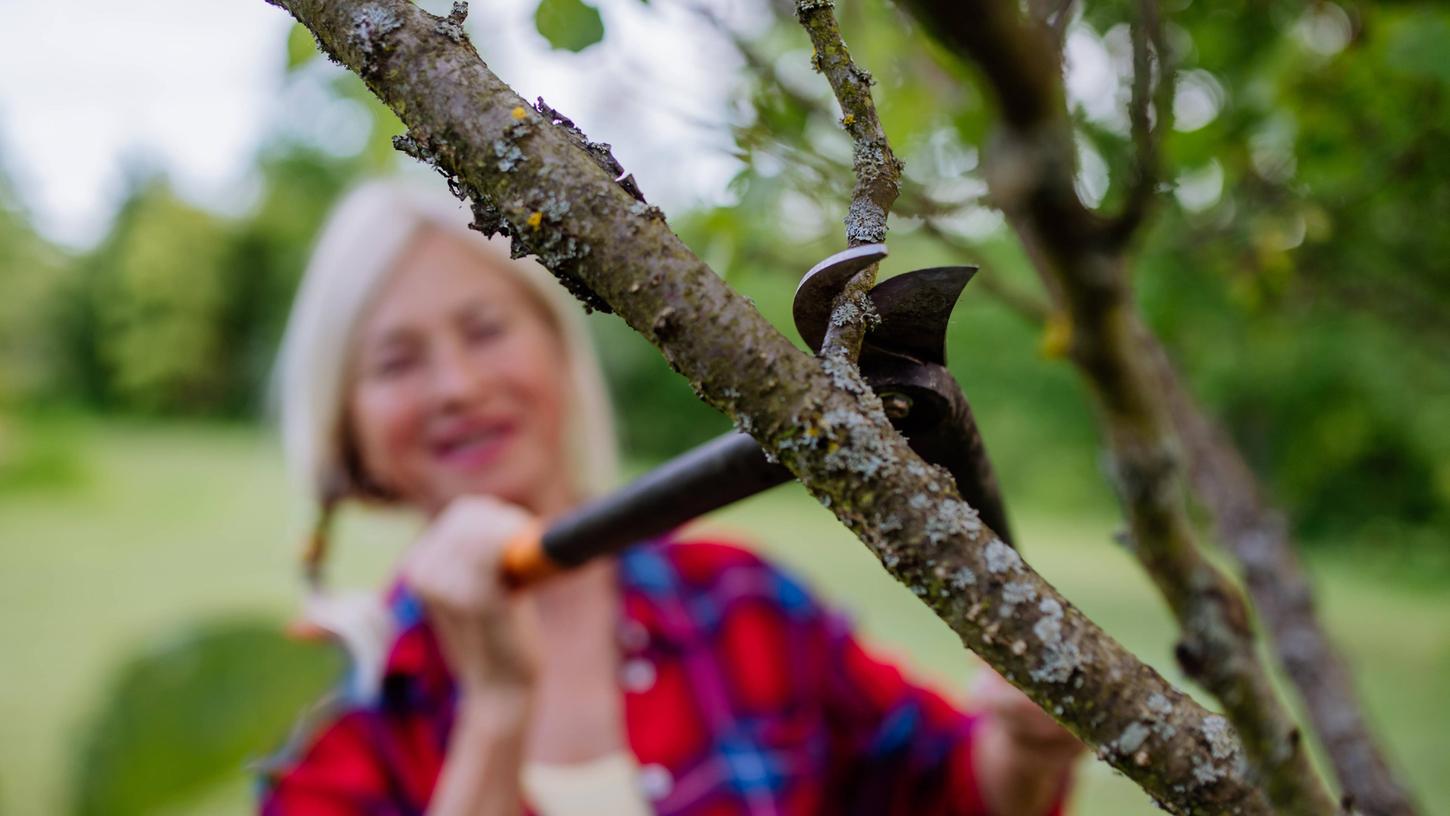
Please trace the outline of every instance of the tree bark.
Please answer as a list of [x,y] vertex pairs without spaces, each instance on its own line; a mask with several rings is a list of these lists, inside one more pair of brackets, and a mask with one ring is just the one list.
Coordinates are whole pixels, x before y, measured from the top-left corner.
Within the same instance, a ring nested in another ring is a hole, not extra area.
[[1147,333],[1140,340],[1154,370],[1188,463],[1188,479],[1210,516],[1222,545],[1234,556],[1260,619],[1270,632],[1282,666],[1296,688],[1351,807],[1370,816],[1413,816],[1418,809],[1408,790],[1400,784],[1364,718],[1348,670],[1316,615],[1312,586],[1290,538],[1287,521],[1266,502],[1254,474],[1226,432],[1195,401],[1157,337]]
[[528,106],[487,68],[457,27],[402,0],[269,0],[285,8],[316,35],[323,50],[353,71],[408,125],[414,151],[429,157],[457,189],[473,198],[476,215],[487,229],[506,229],[577,292],[598,299],[651,341],[707,402],[730,415],[778,458],[871,549],[887,569],[956,631],[965,643],[1173,813],[1271,813],[1259,790],[1246,779],[1240,746],[1227,720],[1204,709],[1102,632],[995,536],[957,495],[950,476],[922,462],[890,426],[879,403],[850,363],[804,355],[681,243],[657,212],[627,193],[566,131]]

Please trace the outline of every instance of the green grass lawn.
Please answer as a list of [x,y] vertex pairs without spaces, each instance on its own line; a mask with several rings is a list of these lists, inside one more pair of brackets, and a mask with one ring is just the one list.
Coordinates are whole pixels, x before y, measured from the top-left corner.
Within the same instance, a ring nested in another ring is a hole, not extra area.
[[[115,666],[128,655],[202,617],[257,612],[284,621],[298,598],[294,558],[306,511],[286,489],[272,438],[253,430],[206,427],[138,427],[108,424],[77,428],[85,458],[73,483],[0,492],[0,815],[61,814],[67,805],[67,778],[75,742]],[[1445,746],[1450,717],[1450,596],[1369,580],[1348,561],[1314,561],[1325,619],[1351,658],[1371,714],[1431,813],[1450,813],[1450,751]],[[759,545],[809,579],[824,595],[854,612],[869,640],[945,689],[964,687],[974,665],[949,631],[887,576],[858,543],[801,491],[788,488],[740,505],[704,523]],[[1110,543],[1111,520],[1062,518],[1018,510],[1016,525],[1027,559],[1121,641],[1179,681],[1169,657],[1172,629],[1148,584],[1123,552]],[[406,522],[353,515],[346,517],[338,536],[337,583],[365,586],[381,582],[410,529]],[[1099,762],[1087,764],[1074,809],[1083,814],[1157,813],[1142,794]],[[178,813],[246,812],[247,779],[240,769],[232,781]]]

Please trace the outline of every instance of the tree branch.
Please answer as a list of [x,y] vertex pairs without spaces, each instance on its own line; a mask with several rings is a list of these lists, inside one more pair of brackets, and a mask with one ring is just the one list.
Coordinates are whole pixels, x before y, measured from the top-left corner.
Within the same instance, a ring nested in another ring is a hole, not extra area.
[[1067,27],[1072,17],[1072,7],[1074,0],[1027,0],[1027,9],[1035,20],[1044,28],[1051,33],[1059,61],[1061,58]]
[[1298,728],[1276,692],[1255,648],[1246,601],[1231,581],[1204,558],[1196,542],[1184,500],[1175,438],[1166,408],[1136,339],[1144,328],[1132,300],[1121,244],[1077,198],[1074,187],[1074,130],[1066,109],[1060,73],[1043,74],[1046,30],[1021,18],[1015,3],[986,0],[911,0],[908,5],[933,35],[980,67],[1002,110],[1004,123],[987,154],[988,187],[1022,240],[1071,326],[1070,354],[1093,391],[1113,462],[1116,489],[1128,517],[1134,551],[1176,616],[1182,634],[1176,651],[1184,670],[1217,697],[1242,738],[1251,763],[1278,813],[1329,814],[1336,806],[1300,744]]
[[1144,221],[1155,199],[1162,172],[1161,161],[1161,146],[1164,135],[1172,130],[1174,91],[1174,70],[1169,51],[1162,18],[1156,0],[1139,0],[1137,17],[1130,26],[1133,58],[1133,79],[1129,110],[1134,154],[1134,174],[1130,181],[1122,210],[1109,228],[1115,239],[1120,242],[1127,241]]
[[1285,519],[1265,502],[1256,477],[1223,428],[1200,408],[1177,372],[1167,352],[1155,336],[1145,333],[1142,339],[1187,458],[1189,479],[1212,519],[1220,540],[1236,559],[1260,617],[1272,635],[1282,665],[1296,687],[1347,798],[1358,811],[1375,816],[1412,816],[1418,811],[1409,791],[1398,782],[1365,720],[1348,671],[1316,615],[1311,583],[1296,553]]
[[[1184,450],[1189,483],[1211,517],[1219,542],[1234,557],[1259,617],[1268,629],[1280,663],[1296,689],[1347,799],[1362,813],[1389,816],[1414,816],[1419,811],[1410,791],[1399,782],[1384,751],[1369,726],[1354,689],[1349,670],[1317,617],[1311,584],[1282,515],[1266,503],[1261,485],[1230,437],[1188,390],[1165,348],[1152,332],[1139,338],[1150,357],[1177,436]],[[993,277],[983,277],[984,291],[1026,322],[1039,328],[1050,319],[1050,308],[1029,294],[1004,286]],[[959,240],[927,221],[924,231],[961,253],[969,251]]]
[[[1415,816],[1418,810],[1410,791],[1397,780],[1385,753],[1369,727],[1353,687],[1350,673],[1316,615],[1312,584],[1297,555],[1283,516],[1266,503],[1259,482],[1223,427],[1213,420],[1188,390],[1171,359],[1156,336],[1148,332],[1140,338],[1150,357],[1186,460],[1188,480],[1213,521],[1218,540],[1236,560],[1257,613],[1269,631],[1281,665],[1296,688],[1347,798],[1363,813],[1390,816]],[[981,280],[994,285],[984,290],[1025,322],[1039,327],[1049,319],[1050,308],[1024,292],[1004,287],[990,276]],[[959,241],[927,222],[926,232],[959,252],[968,251]]]
[[[845,221],[847,243],[851,246],[885,242],[888,215],[900,192],[902,165],[891,149],[871,95],[872,75],[851,59],[833,12],[833,0],[797,0],[797,17],[813,44],[812,66],[826,77],[843,112],[840,122],[853,141],[853,169],[856,180]],[[855,360],[875,312],[868,293],[874,285],[879,265],[874,263],[854,276],[836,297],[820,354]]]
[[776,456],[973,650],[1173,812],[1269,814],[1267,803],[1243,777],[1239,747],[1227,722],[1177,690],[1090,622],[983,525],[957,495],[950,476],[923,463],[889,425],[881,406],[853,368],[803,354],[683,245],[653,209],[637,201],[561,130],[529,107],[485,66],[466,39],[447,36],[435,18],[404,0],[275,0],[318,36],[325,51],[352,70],[408,125],[413,142],[473,200],[481,222],[522,237],[551,269],[585,285],[656,346],[707,402],[730,415]]

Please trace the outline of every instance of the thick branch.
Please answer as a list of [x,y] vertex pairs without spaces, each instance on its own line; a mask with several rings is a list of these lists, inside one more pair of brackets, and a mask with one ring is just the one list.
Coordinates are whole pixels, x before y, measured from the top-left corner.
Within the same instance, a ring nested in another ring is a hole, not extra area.
[[[1234,556],[1259,617],[1269,630],[1282,666],[1295,686],[1346,795],[1361,813],[1412,816],[1418,812],[1411,793],[1397,780],[1360,707],[1348,669],[1316,615],[1312,587],[1281,515],[1266,503],[1257,478],[1227,434],[1190,393],[1157,336],[1146,332],[1140,339],[1150,357],[1187,462],[1187,478],[1212,519],[1219,541]],[[1049,317],[1048,307],[1025,293],[1000,287],[984,290],[1010,311],[1033,326],[1041,327]],[[927,232],[958,251],[966,251],[955,238],[929,225]]]
[[[851,59],[833,12],[833,0],[798,0],[796,16],[810,37],[814,49],[812,66],[826,77],[842,109],[841,123],[853,141],[853,168],[856,180],[845,221],[848,246],[885,242],[888,215],[900,191],[902,166],[891,149],[870,93],[874,78]],[[832,319],[820,350],[821,356],[840,356],[855,360],[875,311],[867,294],[875,282],[879,265],[873,264],[855,275],[833,302]]]
[[527,106],[482,63],[470,45],[439,30],[438,19],[403,0],[279,0],[335,58],[356,72],[407,124],[414,139],[458,185],[476,197],[477,210],[529,239],[548,266],[576,277],[661,350],[708,402],[729,414],[793,471],[804,484],[865,542],[894,576],[908,586],[962,637],[964,642],[1175,813],[1269,813],[1266,803],[1243,778],[1238,744],[1225,720],[1204,710],[1095,626],[986,528],[957,496],[951,476],[922,462],[890,426],[877,400],[851,366],[803,354],[685,247],[657,214],[631,197],[565,134]]
[[[1296,688],[1347,797],[1361,813],[1414,816],[1418,811],[1410,791],[1398,781],[1382,748],[1369,727],[1353,687],[1350,673],[1316,615],[1312,586],[1281,515],[1265,502],[1258,480],[1224,430],[1185,387],[1176,368],[1155,335],[1145,334],[1141,339],[1152,358],[1178,439],[1184,448],[1189,482],[1213,521],[1219,541],[1235,559],[1259,617],[1269,630],[1280,663]],[[1027,323],[1040,328],[1050,316],[1046,306],[1025,293],[999,287],[984,290]],[[928,232],[954,248],[962,249],[952,237],[937,230]]]
[[[1174,613],[1182,631],[1177,653],[1184,669],[1219,699],[1240,735],[1258,776],[1279,813],[1332,814],[1336,806],[1300,744],[1298,728],[1277,694],[1255,648],[1247,604],[1232,582],[1201,555],[1184,502],[1175,436],[1163,401],[1136,337],[1144,329],[1132,300],[1122,245],[1077,199],[1074,189],[1074,131],[1064,105],[1060,74],[1042,80],[1040,66],[1050,62],[1028,54],[1049,36],[1041,27],[1021,19],[1016,3],[985,1],[913,0],[909,4],[934,36],[981,67],[1007,120],[986,158],[989,188],[1023,242],[1071,325],[1070,354],[1093,390],[1112,457],[1117,492],[1128,517],[1134,551]],[[995,36],[1016,44],[983,41],[982,20],[989,19]],[[1002,64],[1004,50],[1025,56],[1018,64]],[[1036,94],[1031,101],[1015,97],[1022,92]]]
[[1261,620],[1271,633],[1283,667],[1295,685],[1348,799],[1358,811],[1375,816],[1412,816],[1418,811],[1409,791],[1398,782],[1363,716],[1348,670],[1316,616],[1311,583],[1298,558],[1284,518],[1265,502],[1256,477],[1225,431],[1197,403],[1180,378],[1168,354],[1154,335],[1146,334],[1140,339],[1150,358],[1188,461],[1188,478],[1213,521],[1220,540],[1236,558]]

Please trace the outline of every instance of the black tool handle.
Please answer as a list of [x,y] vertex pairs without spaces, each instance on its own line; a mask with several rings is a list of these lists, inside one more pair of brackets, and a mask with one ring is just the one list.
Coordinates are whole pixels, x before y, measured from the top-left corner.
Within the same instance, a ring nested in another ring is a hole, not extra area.
[[713,439],[661,465],[620,490],[586,504],[557,521],[540,537],[524,537],[510,544],[503,559],[506,578],[516,585],[526,584],[562,569],[580,565],[596,556],[620,550],[630,544],[666,532],[707,513],[789,481],[793,476],[784,466],[768,460],[757,442],[751,436],[736,432]]
[[[718,437],[657,467],[620,490],[586,504],[557,521],[541,535],[532,530],[509,544],[502,559],[506,581],[519,587],[673,529],[700,516],[789,481],[793,476],[784,466],[769,460],[753,437],[737,432]],[[937,383],[932,391],[950,395],[946,421],[937,420],[924,429],[911,429],[909,419],[895,420],[918,454],[949,469],[964,499],[979,512],[981,519],[1007,543],[1012,544],[1004,507],[986,452],[964,396],[944,368],[927,372],[946,379],[951,389]]]

